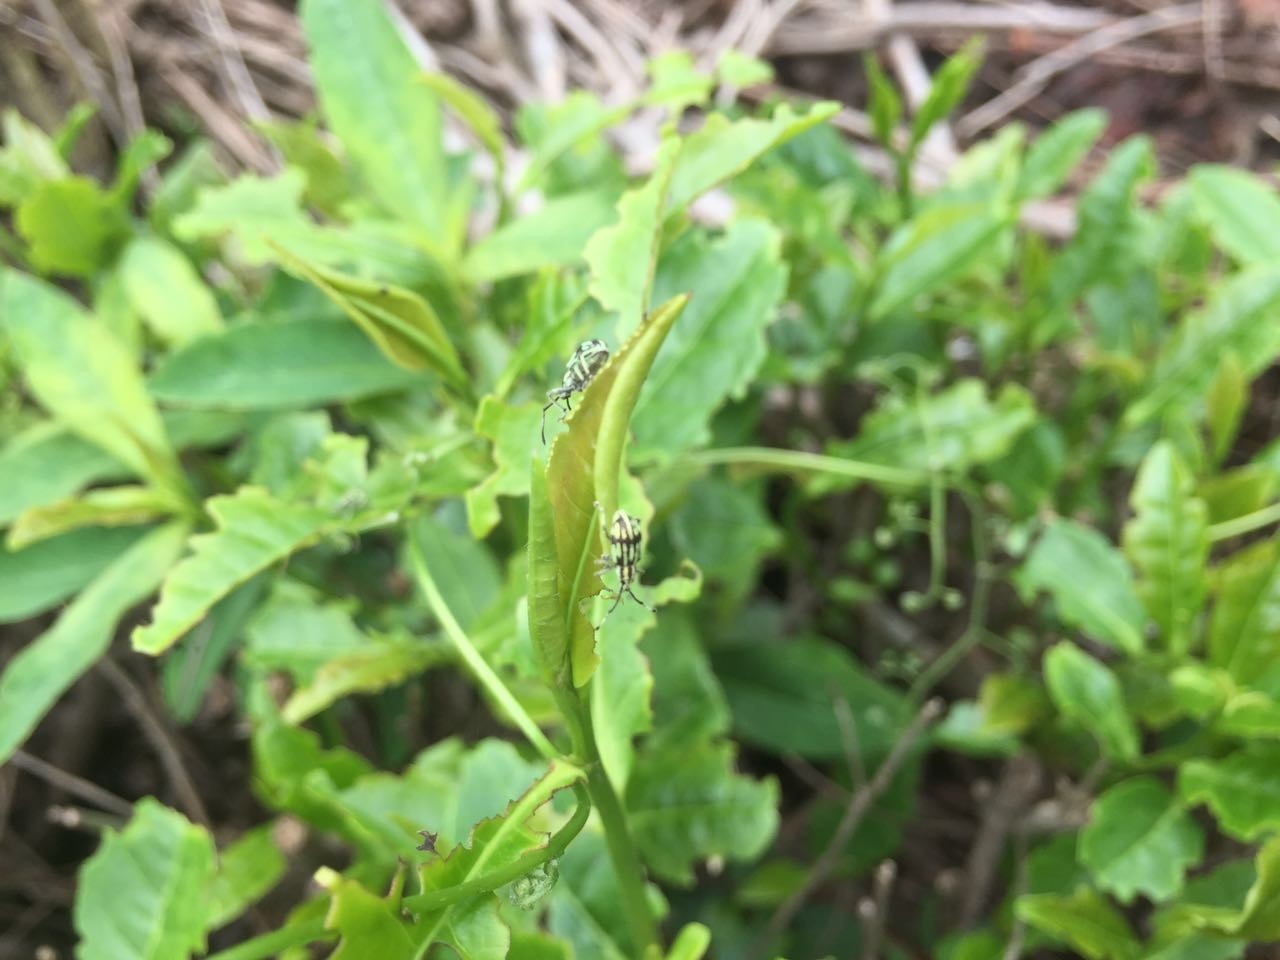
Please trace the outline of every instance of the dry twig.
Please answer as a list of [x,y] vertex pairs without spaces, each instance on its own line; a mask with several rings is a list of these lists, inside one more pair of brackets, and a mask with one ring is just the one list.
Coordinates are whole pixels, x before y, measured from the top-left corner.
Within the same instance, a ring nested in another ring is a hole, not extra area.
[[62,769],[22,750],[16,750],[10,761],[13,766],[41,779],[53,786],[111,813],[127,818],[132,815],[132,806],[129,802],[85,779]]
[[762,956],[813,893],[830,875],[851,838],[874,803],[888,788],[897,772],[908,757],[927,727],[941,715],[944,704],[939,698],[928,700],[900,736],[869,782],[853,794],[825,850],[812,867],[800,887],[774,911],[758,944],[756,956]]

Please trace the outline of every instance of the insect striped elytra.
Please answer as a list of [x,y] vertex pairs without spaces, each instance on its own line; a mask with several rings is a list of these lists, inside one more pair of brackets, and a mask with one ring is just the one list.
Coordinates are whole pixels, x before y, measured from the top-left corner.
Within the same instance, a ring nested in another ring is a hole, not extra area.
[[545,414],[551,407],[560,403],[564,403],[564,413],[561,417],[561,422],[571,409],[570,398],[572,394],[583,391],[608,360],[610,355],[607,345],[600,339],[590,339],[582,342],[576,347],[566,367],[561,385],[553,388],[547,392],[548,401],[542,411],[542,423],[541,434],[542,442],[545,443]]
[[647,609],[653,610],[635,595],[631,586],[638,581],[640,571],[639,563],[643,538],[639,518],[628,514],[622,510],[616,510],[612,520],[602,529],[610,551],[600,558],[600,571],[617,570],[619,583],[606,617],[616,609],[625,594]]

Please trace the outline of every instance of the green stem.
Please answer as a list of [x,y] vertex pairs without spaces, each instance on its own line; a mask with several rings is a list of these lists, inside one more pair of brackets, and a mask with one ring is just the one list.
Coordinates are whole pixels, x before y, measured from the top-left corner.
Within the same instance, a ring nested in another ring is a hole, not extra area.
[[1211,543],[1248,533],[1273,523],[1280,521],[1280,502],[1264,508],[1224,522],[1212,525],[1207,529]]
[[560,857],[585,824],[591,811],[592,803],[587,790],[580,782],[573,785],[578,804],[571,818],[548,842],[546,846],[526,853],[511,863],[474,879],[443,889],[405,898],[402,905],[416,912],[424,913],[442,909],[472,896],[494,890],[526,875],[547,861]]
[[794,471],[826,473],[861,480],[889,485],[919,487],[929,483],[929,476],[920,472],[819,454],[762,447],[713,448],[689,454],[686,458],[689,462],[702,465],[741,464],[787,472]]
[[419,543],[410,537],[410,552],[419,585],[429,605],[451,643],[479,682],[536,749],[550,762],[562,756],[529,715],[497,674],[487,663],[454,618],[429,571]]
[[323,920],[314,920],[280,929],[254,938],[230,948],[208,956],[205,960],[266,960],[292,947],[301,946],[321,940],[335,939],[337,933],[326,931]]
[[645,889],[645,875],[627,824],[622,805],[598,756],[589,708],[584,702],[581,712],[582,725],[589,754],[587,768],[587,790],[600,819],[618,885],[624,911],[632,937],[635,957],[643,956],[650,947],[658,945],[657,927],[649,907]]

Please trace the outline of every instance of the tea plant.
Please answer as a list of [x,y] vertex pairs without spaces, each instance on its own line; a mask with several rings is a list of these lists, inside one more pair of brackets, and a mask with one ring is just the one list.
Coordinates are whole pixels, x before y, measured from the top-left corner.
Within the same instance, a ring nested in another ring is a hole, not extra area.
[[[910,176],[927,133],[963,98],[978,52],[967,47],[942,66],[908,130],[892,84],[868,62],[872,119],[898,175],[882,188],[828,124],[837,105],[717,107],[716,90],[759,82],[768,68],[731,54],[708,73],[677,53],[658,61],[636,102],[611,107],[584,93],[518,112],[513,144],[491,106],[447,76],[426,74],[374,0],[305,0],[302,11],[325,129],[306,121],[264,127],[285,161],[278,174],[226,176],[199,141],[166,163],[151,195],[137,197],[140,175],[169,155],[170,142],[150,132],[125,151],[110,185],[73,174],[66,160],[84,116],[51,138],[11,112],[4,117],[0,202],[13,215],[1,277],[0,622],[39,624],[0,675],[0,759],[16,755],[69,686],[106,659],[117,631],[158,662],[167,712],[191,724],[214,687],[229,688],[251,745],[252,791],[277,820],[227,840],[186,803],[142,798],[81,867],[73,917],[83,957],[301,957],[320,944],[335,957],[696,957],[715,955],[1006,957],[1054,946],[1092,958],[1230,958],[1280,936],[1280,559],[1273,539],[1280,460],[1250,393],[1280,352],[1280,198],[1251,174],[1205,165],[1152,206],[1139,201],[1155,160],[1142,136],[1115,146],[1079,201],[1075,234],[1058,247],[1019,225],[1027,205],[1057,193],[1104,131],[1094,111],[1069,114],[1033,140],[1016,124],[964,153],[939,190],[919,194]],[[960,769],[995,779],[956,889],[930,876],[882,945],[894,872],[931,828],[927,789]],[[608,132],[641,109],[668,117],[647,174],[628,177]],[[276,929],[251,935],[245,914],[284,879],[292,858],[313,878]],[[860,915],[822,890],[832,877],[873,891]],[[292,822],[331,842],[283,852],[272,831]],[[782,792],[797,770],[816,782],[801,811]],[[715,190],[734,201],[728,219],[708,217],[699,200]],[[466,131],[475,150],[445,150],[445,127]],[[806,829],[779,841],[781,814]]]

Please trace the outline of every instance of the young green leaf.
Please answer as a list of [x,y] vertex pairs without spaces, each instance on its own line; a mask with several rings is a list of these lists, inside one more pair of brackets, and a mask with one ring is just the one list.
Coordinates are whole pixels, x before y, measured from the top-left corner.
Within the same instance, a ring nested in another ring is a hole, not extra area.
[[156,408],[147,394],[136,361],[102,321],[84,313],[76,302],[60,290],[31,277],[10,271],[0,275],[0,321],[32,391],[41,404],[71,429],[159,487],[179,497],[186,497],[187,484]]
[[864,53],[862,58],[863,66],[869,89],[869,110],[876,139],[888,150],[894,150],[894,134],[902,116],[903,108],[902,101],[893,84],[884,72],[873,53]]
[[528,621],[535,659],[543,680],[553,689],[571,689],[572,681],[568,636],[558,582],[559,567],[555,534],[555,520],[545,474],[545,467],[539,459],[533,459],[531,465],[528,559]]
[[505,163],[506,145],[500,118],[484,98],[446,73],[428,72],[420,76],[420,81],[426,84],[470,129],[493,160],[495,167],[494,182],[500,191],[505,189]]
[[1137,730],[1126,708],[1120,684],[1116,677],[1104,664],[1085,653],[1072,643],[1063,642],[1056,645],[1045,654],[1043,666],[1046,683],[1051,697],[1060,712],[1092,733],[1108,757],[1123,762],[1134,762],[1140,756],[1140,744]]
[[575,686],[585,685],[598,662],[593,627],[579,606],[582,600],[599,593],[603,586],[595,569],[601,527],[618,506],[618,487],[630,417],[643,382],[665,337],[688,300],[679,296],[657,308],[631,338],[594,377],[568,421],[569,429],[554,440],[546,475],[555,519],[556,549],[559,565],[558,588],[566,621]]
[[1027,600],[1041,589],[1051,593],[1059,618],[1097,640],[1114,646],[1128,653],[1136,653],[1142,649],[1146,616],[1134,585],[1132,572],[1123,555],[1097,531],[1070,520],[1057,519],[1047,526],[1021,568],[1014,576],[1014,582]]
[[481,538],[488,535],[500,520],[498,496],[522,496],[529,492],[529,473],[522,467],[532,457],[539,457],[541,452],[538,427],[540,404],[532,403],[513,406],[489,394],[481,400],[474,422],[475,435],[492,441],[493,472],[466,493],[465,499],[469,529],[474,537]]
[[324,867],[317,875],[318,882],[328,890],[330,897],[329,907],[325,920],[325,929],[337,932],[341,937],[331,956],[332,960],[359,960],[367,955],[390,960],[413,960],[418,951],[400,915],[402,877],[397,875],[391,891],[385,899],[369,892],[356,880],[339,875]]
[[278,500],[259,488],[243,487],[233,495],[213,497],[205,504],[216,525],[216,532],[191,537],[192,552],[167,575],[150,623],[136,628],[131,635],[134,649],[153,655],[163,652],[200,621],[216,602],[260,571],[316,541],[339,521],[329,513],[311,505]]
[[976,37],[946,60],[933,75],[928,93],[913,117],[911,133],[911,145],[913,149],[922,142],[932,127],[945,118],[963,100],[973,76],[981,64],[979,53],[980,42]]
[[32,264],[41,272],[86,277],[105,267],[116,246],[127,234],[129,221],[121,201],[88,178],[73,176],[63,179],[46,181],[37,185],[18,207],[15,222],[18,232],[28,244]]
[[77,531],[45,540],[17,552],[0,548],[0,624],[22,621],[49,609],[87,585],[124,551],[139,539],[143,531],[131,529],[92,528]]
[[833,116],[839,109],[838,103],[822,101],[811,105],[807,113],[797,114],[786,104],[780,105],[771,119],[761,120],[752,118],[732,120],[721,114],[711,114],[700,129],[685,138],[668,191],[668,203],[670,211],[681,211],[701,194],[747,169],[761,156],[790,139]]
[[117,622],[128,609],[154,591],[179,556],[187,531],[182,524],[173,524],[150,533],[126,549],[67,606],[52,626],[11,658],[0,678],[0,762],[7,760],[24,741],[56,699],[108,650]]
[[550,198],[538,210],[515,219],[493,231],[469,248],[463,262],[463,270],[469,280],[476,284],[496,281],[535,272],[546,267],[570,265],[579,262],[592,235],[616,219],[617,193],[611,189],[592,189]]
[[121,479],[129,476],[129,470],[102,450],[61,425],[51,422],[43,422],[17,434],[0,449],[0,525],[9,523],[26,510],[67,497],[94,483],[110,479]]
[[1148,776],[1124,781],[1106,791],[1094,802],[1089,822],[1080,834],[1079,853],[1081,863],[1088,868],[1098,886],[1127,904],[1139,893],[1159,902],[1175,896],[1181,888],[1185,871],[1199,862],[1204,846],[1203,833],[1179,802],[1157,781]]
[[656,874],[673,883],[688,886],[694,881],[693,864],[714,856],[746,861],[758,856],[773,837],[778,825],[778,786],[774,780],[756,781],[734,772],[734,748],[729,744],[701,743],[665,750],[640,751],[626,793],[627,816],[643,857]]
[[1019,177],[1017,195],[1020,200],[1037,199],[1051,195],[1063,184],[1105,130],[1108,118],[1104,110],[1087,108],[1068,113],[1054,123],[1036,138],[1027,151]]
[[1209,227],[1215,241],[1241,263],[1275,264],[1280,258],[1280,238],[1274,228],[1275,223],[1280,221],[1280,200],[1274,188],[1252,173],[1226,166],[1205,164],[1193,167],[1187,177],[1188,187],[1198,215]]
[[284,856],[273,840],[275,824],[269,823],[245,833],[218,854],[218,870],[211,887],[207,892],[209,905],[206,929],[215,930],[239,916],[246,908],[272,889],[284,874],[287,866]]
[[1001,203],[951,203],[934,204],[896,229],[877,258],[875,292],[868,309],[869,319],[878,320],[910,305],[917,299],[957,280],[971,269],[988,261],[1003,237],[1013,226],[1013,209]]
[[1097,892],[1082,886],[1069,896],[1047,893],[1020,896],[1013,907],[1017,916],[1034,928],[1068,944],[1089,960],[1135,960],[1139,955],[1139,944],[1124,917]]
[[322,231],[302,209],[302,200],[306,185],[305,176],[297,169],[288,168],[270,179],[246,174],[229,183],[209,185],[199,189],[191,207],[173,219],[173,235],[187,243],[230,234],[236,241],[238,255],[246,264],[255,265],[269,263],[275,256],[266,241],[268,237],[279,243],[287,243],[295,249]]
[[424,382],[421,376],[393,365],[364,334],[345,321],[315,320],[294,323],[242,322],[215,336],[204,337],[169,355],[155,370],[149,383],[152,394],[162,402],[190,408],[234,410],[270,410],[313,406],[402,390]]
[[438,98],[422,80],[422,70],[383,5],[375,0],[306,0],[300,7],[300,20],[311,52],[310,63],[320,103],[331,130],[337,135],[368,186],[386,211],[411,223],[442,252],[453,256],[461,249],[463,223],[450,196],[450,179],[442,139],[443,119]]
[[664,141],[655,160],[653,171],[645,183],[623,194],[617,205],[618,221],[596,232],[587,243],[583,255],[591,274],[590,293],[603,308],[620,314],[616,326],[622,336],[628,336],[640,323],[648,307],[666,207],[667,194],[672,174],[682,143],[673,137]]
[[1206,413],[1210,437],[1210,456],[1213,463],[1220,465],[1230,451],[1249,400],[1249,381],[1243,364],[1233,352],[1228,351],[1222,356],[1218,371],[1209,386],[1206,397]]
[[99,849],[81,867],[73,921],[81,938],[76,955],[89,960],[167,960],[203,951],[211,904],[206,895],[214,877],[214,844],[208,832],[152,799],[146,797],[137,804],[132,821],[119,833],[108,831]]
[[459,395],[469,396],[471,386],[454,346],[431,305],[415,293],[397,286],[365,280],[309,263],[285,249],[272,244],[285,268],[291,273],[316,285],[398,366],[411,371],[429,370],[437,375]]
[[787,271],[781,259],[781,237],[766,222],[738,219],[714,242],[700,231],[690,231],[663,254],[653,286],[653,296],[659,303],[687,290],[692,298],[668,334],[668,345],[656,359],[632,416],[636,459],[667,458],[709,441],[711,416],[730,398],[740,398],[754,380],[767,355],[765,334],[786,288]]
[[1275,662],[1280,650],[1280,555],[1273,541],[1265,541],[1238,552],[1221,565],[1217,575],[1217,594],[1209,627],[1208,650],[1210,663],[1225,670],[1239,682],[1250,683]]
[[135,239],[126,247],[117,268],[130,304],[157,336],[170,346],[181,346],[202,335],[220,332],[225,327],[213,294],[186,256],[177,248],[159,237],[143,236]]
[[1207,803],[1225,834],[1249,842],[1262,834],[1280,828],[1280,805],[1276,804],[1275,797],[1280,794],[1280,743],[1257,742],[1249,744],[1221,759],[1194,759],[1183,764],[1179,770],[1178,785],[1180,796],[1189,804]]
[[321,665],[310,682],[294,691],[282,708],[281,715],[285,723],[300,724],[311,718],[342,698],[354,693],[372,693],[400,684],[422,672],[432,665],[449,659],[448,649],[440,644],[433,644],[409,638],[389,638],[368,641],[362,649],[333,658]]
[[[1019,435],[1035,421],[1036,415],[1031,396],[1021,387],[1006,385],[992,402],[984,383],[976,379],[964,379],[937,393],[915,402],[887,399],[863,420],[859,434],[853,441],[832,443],[828,451],[835,456],[923,472],[964,471],[1004,455]],[[819,483],[820,488],[847,481],[824,477]]]
[[1139,469],[1130,500],[1135,515],[1124,529],[1124,549],[1138,573],[1137,590],[1147,610],[1160,628],[1162,640],[1170,652],[1180,658],[1190,652],[1195,625],[1207,592],[1205,572],[1209,549],[1207,511],[1204,502],[1193,495],[1194,483],[1189,470],[1183,465],[1171,443],[1162,441],[1153,446]]
[[1163,343],[1153,371],[1142,394],[1126,411],[1123,418],[1126,425],[1136,427],[1153,419],[1172,406],[1186,407],[1200,400],[1215,378],[1220,358],[1229,350],[1239,359],[1249,377],[1255,376],[1271,364],[1280,352],[1280,326],[1273,321],[1280,312],[1280,267],[1258,266],[1241,272],[1222,282],[1212,293],[1206,306],[1184,318],[1173,335]]
[[18,550],[45,539],[88,527],[118,527],[145,524],[183,511],[183,504],[175,501],[165,493],[146,486],[123,485],[87,491],[81,495],[27,510],[15,520],[4,543],[10,550]]

